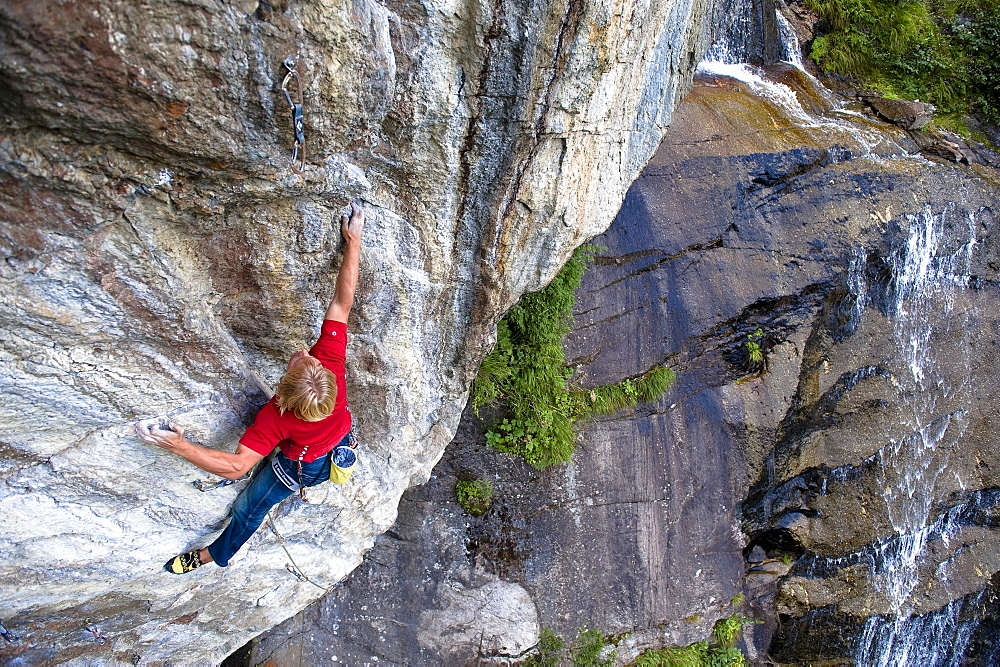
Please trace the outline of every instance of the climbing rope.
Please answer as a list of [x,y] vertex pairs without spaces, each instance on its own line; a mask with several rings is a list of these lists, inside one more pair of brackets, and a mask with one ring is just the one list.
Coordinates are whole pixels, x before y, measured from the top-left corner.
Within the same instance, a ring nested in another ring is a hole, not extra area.
[[301,582],[307,582],[328,593],[330,588],[325,587],[312,580],[299,569],[287,547],[285,540],[278,530],[273,516],[270,510],[268,512],[268,524],[269,528],[275,536],[280,546],[281,546],[290,562],[286,565],[286,569],[292,574]]
[[[296,68],[297,63],[294,57],[290,56],[283,61],[283,65],[288,71],[282,82],[281,87],[292,114],[294,138],[292,157],[293,167],[298,160],[298,171],[304,171],[305,165],[303,102],[302,83]],[[296,94],[294,100],[287,86],[293,78],[295,82]]]

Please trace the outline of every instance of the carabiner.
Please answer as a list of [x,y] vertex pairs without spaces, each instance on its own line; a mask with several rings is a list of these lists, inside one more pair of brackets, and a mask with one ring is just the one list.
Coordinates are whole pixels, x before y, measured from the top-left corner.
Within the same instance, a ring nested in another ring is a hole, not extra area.
[[[301,80],[296,69],[296,61],[294,57],[290,56],[283,61],[284,66],[288,71],[281,84],[281,89],[291,110],[292,116],[294,139],[292,158],[293,166],[297,160],[299,162],[298,171],[305,171],[305,145],[303,110],[303,97]],[[288,89],[290,79],[295,79],[296,89],[296,95],[294,99]]]
[[245,481],[250,479],[250,474],[246,474],[236,479],[223,478],[217,481],[203,480],[196,480],[192,482],[192,485],[196,487],[199,491],[206,492],[215,489],[231,485],[235,483]]

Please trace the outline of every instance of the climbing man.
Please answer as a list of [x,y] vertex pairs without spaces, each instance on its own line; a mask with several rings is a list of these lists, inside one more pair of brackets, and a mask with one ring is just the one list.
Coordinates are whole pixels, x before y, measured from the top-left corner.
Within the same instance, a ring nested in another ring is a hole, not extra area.
[[269,465],[264,465],[235,501],[228,526],[212,544],[174,557],[164,565],[168,572],[184,574],[210,562],[226,568],[230,559],[258,528],[272,506],[304,487],[317,485],[330,477],[331,458],[337,457],[337,466],[344,468],[354,463],[354,453],[350,447],[352,420],[346,397],[345,368],[348,317],[354,301],[358,275],[364,212],[356,203],[351,203],[351,216],[342,216],[341,229],[345,242],[344,257],[337,278],[334,296],[326,312],[318,342],[309,350],[301,350],[293,354],[272,398],[259,412],[252,426],[245,431],[234,454],[206,448],[186,440],[183,429],[171,422],[165,429],[136,424],[136,433],[143,442],[161,447],[181,456],[205,471],[230,479],[240,479],[277,446],[279,450]]

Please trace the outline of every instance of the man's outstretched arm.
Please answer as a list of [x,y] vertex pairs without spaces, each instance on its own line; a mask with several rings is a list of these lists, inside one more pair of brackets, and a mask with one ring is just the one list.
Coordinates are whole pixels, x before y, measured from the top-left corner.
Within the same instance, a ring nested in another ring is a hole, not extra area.
[[173,423],[169,424],[170,430],[155,428],[148,428],[140,423],[136,425],[136,434],[143,442],[164,448],[182,457],[207,472],[229,479],[237,479],[247,473],[263,456],[240,443],[234,454],[203,447],[190,442],[185,438],[183,429]]
[[342,233],[345,240],[345,250],[340,270],[338,275],[333,299],[326,312],[325,319],[346,323],[354,301],[358,277],[361,246],[361,237],[364,224],[364,212],[358,204],[351,202],[352,213],[349,219],[346,215],[341,217]]

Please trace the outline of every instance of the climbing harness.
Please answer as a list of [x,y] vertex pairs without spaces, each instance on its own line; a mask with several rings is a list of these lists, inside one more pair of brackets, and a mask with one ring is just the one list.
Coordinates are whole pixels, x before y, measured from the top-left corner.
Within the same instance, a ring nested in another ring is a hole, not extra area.
[[192,485],[196,487],[200,491],[204,492],[219,488],[225,487],[235,483],[245,481],[251,478],[249,473],[248,473],[236,479],[230,479],[224,478],[217,481],[199,480],[192,481]]
[[304,491],[305,487],[302,483],[301,474],[301,461],[296,461],[298,468],[297,474],[294,478],[288,473],[284,469],[280,463],[277,454],[270,459],[270,465],[274,474],[284,486],[294,493],[297,493],[300,499],[304,502],[309,502]]
[[19,636],[12,632],[8,630],[0,623],[0,636],[7,642],[13,644],[19,642],[20,640]]
[[[281,89],[291,109],[294,135],[294,142],[292,156],[293,167],[298,160],[298,171],[304,171],[305,164],[303,104],[302,83],[296,68],[297,63],[294,56],[290,56],[283,61],[284,66],[288,71],[281,84]],[[294,100],[288,89],[288,84],[293,78],[296,85],[296,94]]]
[[106,645],[109,641],[107,637],[100,634],[99,629],[95,626],[84,626],[84,631],[90,632],[93,636],[93,640],[97,645],[102,646]]

